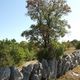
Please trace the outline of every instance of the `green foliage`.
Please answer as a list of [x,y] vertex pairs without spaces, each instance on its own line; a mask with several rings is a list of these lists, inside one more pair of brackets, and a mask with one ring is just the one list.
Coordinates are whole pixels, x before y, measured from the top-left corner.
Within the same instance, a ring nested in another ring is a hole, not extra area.
[[27,48],[25,51],[26,52],[25,59],[26,60],[28,61],[36,59],[36,52],[33,50],[29,51]]
[[37,53],[37,58],[38,60],[42,60],[43,58],[45,59],[49,59],[53,56],[49,57],[50,55],[50,53],[48,53],[48,49],[46,48],[41,50]]
[[71,43],[76,49],[77,45],[78,47],[79,41],[75,39],[71,41]]
[[[31,19],[37,21],[37,22],[34,26],[34,24],[30,26],[30,29],[28,30],[23,31],[21,35],[21,36],[26,37],[26,39],[35,44],[37,44],[38,49],[37,47],[38,50],[39,48],[38,52],[39,51],[37,55],[38,59],[43,58],[50,59],[54,57],[55,56],[56,58],[61,55],[63,54],[63,49],[62,45],[61,45],[58,43],[55,44],[51,43],[51,41],[56,40],[60,37],[63,37],[67,32],[66,27],[69,28],[70,28],[70,26],[64,18],[63,20],[63,16],[69,13],[71,10],[66,1],[64,0],[27,0],[27,11],[28,17],[29,15]],[[29,48],[30,50],[30,47]]]
[[57,60],[62,54],[63,56],[64,50],[63,45],[56,41],[55,41],[51,43],[53,44],[47,48],[43,49],[38,52],[37,57],[39,60],[42,60],[43,58],[49,60],[49,59],[53,59],[55,56]]
[[76,45],[76,49],[80,49],[80,41],[78,41]]
[[53,41],[52,44],[54,53],[53,53],[55,57],[56,55],[56,59],[57,58],[64,54],[64,45],[56,41]]
[[58,37],[63,37],[67,32],[66,28],[64,27],[68,27],[68,28],[70,27],[66,20],[64,19],[63,18],[64,15],[68,14],[71,10],[69,6],[68,5],[65,0],[27,0],[27,7],[26,7],[28,11],[27,13],[31,18],[32,20],[36,20],[37,22],[37,24],[35,25],[31,25],[30,30],[27,30],[23,31],[21,35],[26,37],[26,39],[27,39],[34,42],[40,44],[38,45],[42,45],[42,47],[47,47],[50,43],[51,40],[58,39]]
[[28,61],[36,59],[36,56],[37,48],[33,42],[29,42],[27,43],[22,41],[21,43],[20,41],[20,46],[23,47],[23,48],[25,52],[25,58],[24,59]]
[[14,63],[14,61],[12,57],[8,52],[8,55],[6,50],[0,50],[0,67],[5,66],[12,66]]
[[4,41],[0,41],[0,67],[3,66],[10,66],[14,64],[14,61],[11,55],[10,54],[10,45],[9,47],[10,42],[7,40],[2,40]]
[[[33,25],[31,25],[30,30],[26,30],[20,35],[27,37],[25,38],[29,40],[29,42],[27,43],[23,41],[19,43],[17,43],[15,39],[10,40],[6,39],[7,40],[0,41],[0,66],[8,66],[21,64],[23,61],[37,59],[35,58],[42,59],[42,58],[49,59],[53,59],[51,58],[55,57],[57,58],[63,54],[63,46],[59,43],[52,40],[57,40],[59,36],[60,37],[63,37],[67,31],[65,27],[70,27],[66,20],[63,19],[63,16],[67,14],[71,11],[69,6],[68,5],[65,0],[27,0],[26,3],[27,1],[27,6],[28,14],[31,18],[32,20],[36,20],[37,22],[37,24]],[[37,51],[38,53],[36,56]],[[54,42],[51,42],[52,41]]]
[[62,43],[64,47],[64,49],[65,51],[71,49],[69,48],[74,48],[75,47],[72,42],[73,41],[69,41],[65,42],[62,42]]
[[10,52],[10,53],[14,60],[14,63],[17,64],[22,63],[20,62],[24,61],[25,57],[25,53],[23,48],[19,46],[14,45],[13,47],[12,45],[12,48]]
[[14,40],[9,40],[7,39],[5,40],[0,41],[0,67],[3,66],[10,66],[14,65],[18,66],[22,64],[24,61],[28,61],[31,60],[36,59],[36,53],[34,52],[36,52],[34,48],[31,48],[29,51],[29,45],[28,44],[30,43],[25,42],[21,41],[23,42],[17,43],[16,40],[12,39]]

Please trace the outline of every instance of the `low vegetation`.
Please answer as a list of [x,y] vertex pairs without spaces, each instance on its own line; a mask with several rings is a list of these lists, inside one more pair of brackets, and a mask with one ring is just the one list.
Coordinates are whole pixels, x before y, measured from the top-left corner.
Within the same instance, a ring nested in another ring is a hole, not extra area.
[[31,49],[32,50],[29,50],[28,43],[27,42],[23,42],[23,41],[19,43],[17,42],[15,41],[17,40],[12,39],[14,40],[9,40],[8,39],[0,41],[0,66],[8,66],[17,65],[17,66],[22,64],[22,62],[32,60],[36,58],[35,54],[36,54],[35,50]]
[[36,60],[34,59],[42,60],[42,58],[49,59],[51,59],[55,56],[57,58],[64,54],[64,50],[67,54],[70,50],[71,53],[70,49],[73,47],[75,48],[73,49],[80,49],[79,45],[80,47],[80,41],[76,41],[74,44],[74,40],[72,41],[64,42],[60,43],[57,41],[52,41],[52,46],[51,44],[48,48],[44,48],[46,49],[40,47],[40,48],[35,44],[31,42],[27,42],[23,41],[19,43],[18,41],[17,43],[15,39],[10,40],[6,39],[4,40],[0,40],[0,66],[10,66],[14,65],[18,66],[22,64],[23,62],[27,61]]
[[17,43],[15,39],[10,40],[6,39],[4,40],[0,40],[0,67],[3,66],[14,66],[12,65],[18,66],[22,64],[23,62],[28,61],[35,60],[36,59],[41,60],[43,58],[48,59],[52,59],[55,55],[56,58],[62,55],[64,51],[63,45],[60,43],[56,41],[54,41],[52,42],[52,46],[48,47],[50,48],[47,48],[43,49],[45,48],[40,48],[35,45],[35,44],[31,42],[27,42],[23,41],[19,43],[18,41]]
[[50,44],[49,47],[44,49],[43,48],[38,52],[37,57],[39,60],[42,60],[43,58],[49,60],[49,59],[53,59],[54,57],[58,59],[60,56],[64,54],[64,48],[63,44],[60,43],[56,41],[53,41],[51,46]]

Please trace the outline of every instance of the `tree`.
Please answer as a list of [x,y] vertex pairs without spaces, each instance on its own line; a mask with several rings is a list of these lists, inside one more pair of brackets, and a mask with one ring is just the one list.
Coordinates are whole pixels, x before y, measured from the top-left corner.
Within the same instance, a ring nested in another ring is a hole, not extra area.
[[75,39],[71,41],[72,44],[75,48],[76,46],[77,45],[79,41]]
[[30,30],[26,30],[22,33],[22,37],[23,36],[27,37],[25,38],[33,42],[38,44],[39,45],[43,46],[45,48],[49,47],[49,44],[50,46],[52,40],[59,39],[57,38],[62,37],[66,34],[64,33],[67,33],[66,27],[70,28],[68,27],[70,27],[65,19],[63,19],[63,16],[69,13],[71,10],[66,1],[64,0],[27,0],[27,7],[26,7],[28,11],[28,15],[30,16],[32,20],[36,20],[37,22],[37,24],[33,25],[35,24],[31,25]]
[[0,41],[0,67],[11,66],[14,64],[14,60],[10,54],[11,47],[11,43],[10,40],[7,39],[5,40]]

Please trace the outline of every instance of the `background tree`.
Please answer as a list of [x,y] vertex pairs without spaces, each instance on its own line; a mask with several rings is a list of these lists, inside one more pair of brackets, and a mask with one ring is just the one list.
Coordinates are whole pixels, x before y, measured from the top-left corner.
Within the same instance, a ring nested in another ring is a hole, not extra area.
[[49,44],[50,46],[52,40],[59,39],[57,38],[62,37],[66,34],[64,33],[67,33],[66,27],[70,28],[68,27],[70,27],[65,19],[63,19],[63,16],[67,14],[71,11],[70,8],[65,0],[27,0],[27,7],[26,7],[28,11],[28,15],[30,16],[32,20],[36,20],[37,22],[37,24],[33,25],[31,25],[30,30],[25,30],[22,34],[22,36],[25,36],[26,38],[27,39],[34,42],[34,43],[38,43],[37,44],[44,47],[45,48],[49,47]]
[[79,41],[75,39],[71,41],[72,45],[76,48],[76,47],[79,42]]

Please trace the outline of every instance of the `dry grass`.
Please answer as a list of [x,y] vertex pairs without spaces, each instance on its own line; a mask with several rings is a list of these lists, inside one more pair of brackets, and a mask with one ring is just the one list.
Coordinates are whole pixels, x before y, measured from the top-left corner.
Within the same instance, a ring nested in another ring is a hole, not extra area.
[[[67,72],[66,73],[66,74],[62,76],[58,79],[56,80],[80,80],[80,65],[74,68],[74,69]],[[77,50],[75,48],[72,48],[68,49],[66,52],[65,50],[65,54],[71,54],[75,51]]]
[[21,71],[23,66],[24,67],[25,67],[31,64],[34,65],[35,63],[39,63],[38,62],[37,60],[32,60],[34,61],[28,61],[25,63],[24,61],[23,65],[22,65],[18,67],[17,67],[19,71]]
[[73,47],[72,47],[68,49],[63,53],[68,54],[70,54],[74,52],[75,51],[77,50]]
[[58,80],[80,80],[80,66],[78,66],[72,70],[67,72],[65,75],[61,76]]

